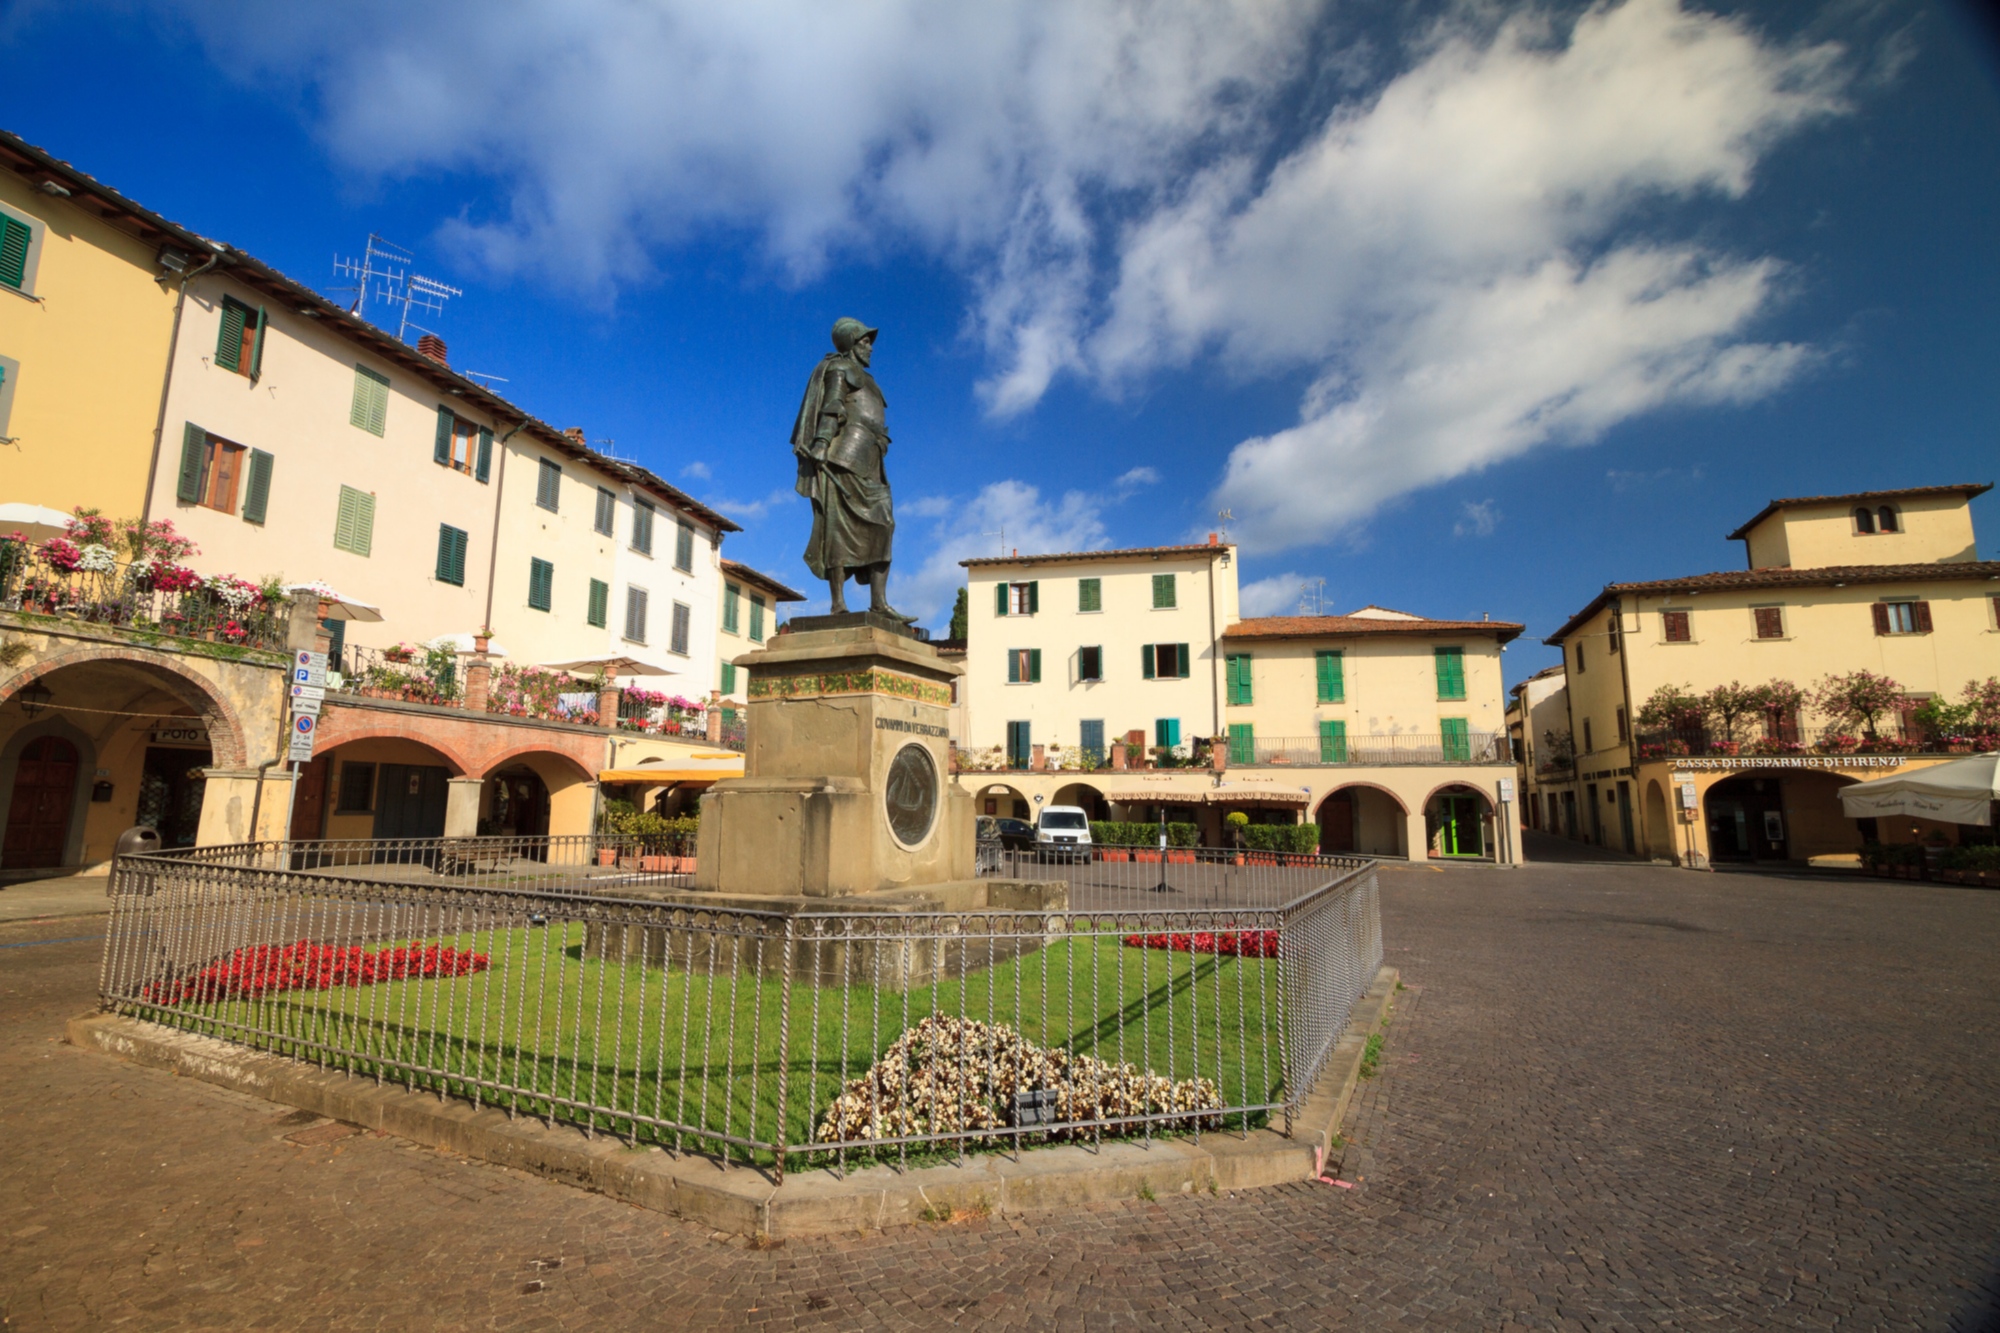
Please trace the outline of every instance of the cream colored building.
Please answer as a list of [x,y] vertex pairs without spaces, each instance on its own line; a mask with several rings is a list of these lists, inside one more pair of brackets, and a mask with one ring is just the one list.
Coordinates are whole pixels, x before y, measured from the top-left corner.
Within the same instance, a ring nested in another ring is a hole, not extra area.
[[[1944,761],[1964,743],[1923,735],[1909,715],[1931,696],[1959,697],[1968,682],[2000,674],[2000,562],[1978,561],[1969,504],[1987,485],[1959,485],[1776,500],[1730,536],[1746,544],[1748,569],[1608,586],[1547,640],[1563,650],[1577,766],[1574,780],[1554,789],[1580,811],[1578,835],[1613,849],[1693,865],[1719,860],[1851,860],[1863,841],[1978,835],[1913,820],[1871,827],[1840,815],[1837,792],[1844,784]],[[1715,720],[1689,733],[1645,733],[1637,721],[1647,699],[1665,685],[1701,694],[1732,681],[1752,686],[1777,679],[1810,690],[1826,677],[1864,669],[1899,682],[1906,702],[1878,725],[1878,742],[1854,744],[1810,705],[1801,714],[1743,719],[1729,735]]]
[[182,273],[214,255],[205,241],[74,172],[12,134],[0,133],[0,289],[0,502],[23,502],[65,512],[82,505],[119,518],[137,514],[143,505],[160,412],[160,393]]
[[1574,758],[1565,667],[1558,664],[1541,670],[1513,687],[1509,694],[1508,727],[1520,776],[1524,823],[1534,829],[1575,836],[1578,816],[1573,792]]
[[805,595],[772,577],[734,560],[720,560],[721,586],[714,631],[718,663],[716,691],[733,711],[747,706],[747,674],[736,666],[736,659],[765,647],[776,631],[778,609],[782,604],[805,601]]
[[1219,544],[965,561],[971,576],[960,783],[973,793],[978,814],[1030,818],[1045,803],[1080,805],[1097,817],[1194,823],[1209,846],[1223,844],[1225,815],[1240,810],[1256,822],[1318,823],[1322,849],[1381,855],[1519,860],[1519,809],[1504,721],[1501,651],[1524,627],[1514,623],[1443,621],[1373,606],[1345,616],[1240,618],[1233,547]]

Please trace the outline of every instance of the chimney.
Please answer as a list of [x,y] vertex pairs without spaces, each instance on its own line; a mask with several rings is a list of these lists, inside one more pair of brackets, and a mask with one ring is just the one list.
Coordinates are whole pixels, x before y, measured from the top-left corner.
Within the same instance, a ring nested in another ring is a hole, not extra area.
[[582,427],[571,427],[564,430],[563,434],[580,447],[587,447],[587,439]]
[[1214,532],[1207,533],[1207,545],[1214,546],[1218,544],[1218,534]]
[[416,348],[420,354],[441,365],[448,365],[446,342],[435,334],[425,333],[420,338]]

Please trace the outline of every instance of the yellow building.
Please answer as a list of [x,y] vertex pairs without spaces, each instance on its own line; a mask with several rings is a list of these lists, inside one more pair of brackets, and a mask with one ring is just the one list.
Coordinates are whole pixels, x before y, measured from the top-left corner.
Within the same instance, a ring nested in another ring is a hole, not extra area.
[[26,503],[64,512],[83,505],[117,518],[139,514],[158,441],[163,376],[186,273],[214,256],[205,240],[135,205],[10,133],[0,133],[0,251],[0,503]]
[[1345,616],[1240,618],[1234,546],[1198,545],[969,560],[969,634],[963,649],[962,720],[953,722],[961,778],[984,815],[1029,818],[1041,804],[1078,805],[1098,817],[1196,824],[1207,845],[1223,845],[1225,815],[1240,811],[1258,823],[1317,823],[1323,850],[1517,861],[1519,811],[1503,719],[1502,648],[1524,628],[1513,623],[1442,621],[1372,606]]
[[[1909,820],[1878,826],[1842,816],[1836,792],[1847,783],[1938,763],[1981,742],[1974,734],[1936,733],[1916,716],[1931,698],[1957,703],[1969,685],[2000,672],[2000,562],[1978,561],[1969,503],[1988,485],[1955,485],[1776,500],[1730,536],[1745,543],[1748,569],[1608,586],[1547,640],[1564,654],[1574,778],[1543,783],[1544,796],[1576,804],[1578,836],[1616,850],[1699,866],[1715,861],[1851,861],[1865,840],[1960,839],[1991,834]],[[1900,695],[1870,718],[1829,708],[1820,690],[1831,679],[1862,671],[1891,679]],[[1731,716],[1686,705],[1667,723],[1647,715],[1647,703],[1668,688],[1713,700],[1718,687],[1765,687],[1764,699]]]

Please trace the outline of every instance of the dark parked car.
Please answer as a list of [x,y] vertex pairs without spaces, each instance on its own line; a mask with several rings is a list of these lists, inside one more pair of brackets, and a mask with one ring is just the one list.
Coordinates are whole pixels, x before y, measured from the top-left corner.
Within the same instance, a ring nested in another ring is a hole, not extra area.
[[977,823],[977,836],[981,842],[997,841],[1005,851],[1030,851],[1034,849],[1036,831],[1030,823],[1018,819],[981,816]]

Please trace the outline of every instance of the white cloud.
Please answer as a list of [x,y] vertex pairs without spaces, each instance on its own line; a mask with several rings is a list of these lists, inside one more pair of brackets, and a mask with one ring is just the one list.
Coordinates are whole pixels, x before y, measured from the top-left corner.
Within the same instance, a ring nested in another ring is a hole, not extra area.
[[[899,520],[920,517],[932,520],[928,555],[915,562],[900,561],[892,568],[891,599],[898,609],[929,623],[948,613],[967,572],[957,564],[962,559],[1020,552],[1046,553],[1098,549],[1110,543],[1097,498],[1082,491],[1065,492],[1059,499],[1045,499],[1038,487],[1012,479],[988,484],[967,501],[928,497],[899,507]],[[908,551],[915,545],[905,525],[899,525],[898,550]]]
[[1491,536],[1497,528],[1501,517],[1494,500],[1489,498],[1478,502],[1464,502],[1461,507],[1461,518],[1453,524],[1453,535],[1460,537],[1470,536],[1482,538]]
[[1242,584],[1239,589],[1239,607],[1244,616],[1294,615],[1300,612],[1303,585],[1319,581],[1292,571]]
[[1127,493],[1143,486],[1157,485],[1161,479],[1157,470],[1150,466],[1139,466],[1128,470],[1116,479],[1114,486],[1118,491]]
[[680,469],[680,475],[685,478],[706,480],[712,478],[712,472],[710,466],[704,462],[697,460],[686,465]]
[[[775,273],[805,281],[835,257],[917,250],[962,272],[974,293],[965,327],[990,357],[981,397],[996,414],[1032,408],[1058,374],[1084,375],[1111,392],[1196,361],[1216,357],[1240,376],[1305,375],[1298,424],[1235,445],[1215,496],[1255,549],[1322,541],[1401,495],[1553,443],[1584,444],[1623,420],[1667,405],[1746,401],[1771,392],[1813,362],[1812,348],[1758,339],[1757,324],[1784,292],[1782,263],[1665,233],[1675,202],[1742,200],[1773,143],[1843,109],[1841,52],[1765,39],[1743,22],[1660,0],[1601,3],[1569,20],[1467,4],[1406,48],[1334,41],[1345,15],[1321,0],[1006,0],[942,8],[912,0],[853,6],[648,0],[362,1],[315,9],[227,0],[152,0],[194,21],[224,68],[263,78],[321,109],[323,138],[346,165],[380,175],[480,173],[502,182],[501,212],[451,220],[445,234],[478,262],[607,294],[697,235],[755,236]],[[1319,75],[1341,95],[1315,124],[1287,123]],[[1364,92],[1357,82],[1378,58],[1401,63]],[[438,51],[478,77],[441,76]]]
[[776,488],[758,500],[739,500],[722,497],[704,497],[704,503],[735,521],[741,522],[761,520],[774,510],[805,501],[791,487]]

